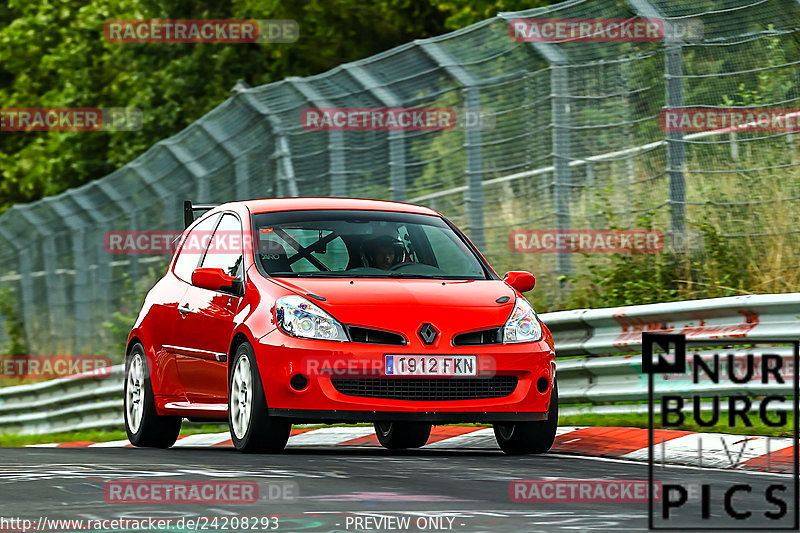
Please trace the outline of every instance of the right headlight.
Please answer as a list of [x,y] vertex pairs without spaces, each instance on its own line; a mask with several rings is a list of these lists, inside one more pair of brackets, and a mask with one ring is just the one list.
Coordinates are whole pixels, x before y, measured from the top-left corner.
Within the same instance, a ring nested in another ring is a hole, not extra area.
[[524,298],[517,298],[514,308],[503,329],[503,343],[511,343],[534,342],[541,340],[543,334],[541,324],[535,311],[529,302]]
[[329,314],[308,300],[298,295],[291,295],[276,300],[276,317],[277,323],[281,330],[290,335],[298,337],[324,340],[345,341],[349,340],[342,325]]

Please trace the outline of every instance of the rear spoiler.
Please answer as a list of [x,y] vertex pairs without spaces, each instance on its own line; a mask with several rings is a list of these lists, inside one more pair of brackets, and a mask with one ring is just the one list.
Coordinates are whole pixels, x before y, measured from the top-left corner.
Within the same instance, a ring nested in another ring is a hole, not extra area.
[[193,205],[190,200],[184,200],[184,216],[185,228],[188,228],[194,221],[194,211],[208,211],[218,206],[209,204],[201,205]]

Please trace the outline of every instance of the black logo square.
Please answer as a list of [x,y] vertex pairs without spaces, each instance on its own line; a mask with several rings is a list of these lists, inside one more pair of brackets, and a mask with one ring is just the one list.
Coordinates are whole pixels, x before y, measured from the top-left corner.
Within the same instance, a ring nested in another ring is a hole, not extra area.
[[[682,334],[667,334],[643,332],[642,337],[642,372],[646,374],[662,373],[684,373],[686,370],[686,337]],[[665,353],[674,355],[674,360],[671,361],[659,354],[657,363],[653,363],[654,346],[660,347]]]

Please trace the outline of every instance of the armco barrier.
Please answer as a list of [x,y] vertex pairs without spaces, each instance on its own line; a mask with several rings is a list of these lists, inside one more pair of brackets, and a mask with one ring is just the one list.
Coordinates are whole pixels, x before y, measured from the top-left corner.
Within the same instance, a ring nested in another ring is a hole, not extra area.
[[[685,333],[690,340],[726,340],[740,342],[744,340],[794,340],[800,338],[800,293],[735,297],[590,310],[576,310],[542,314],[541,318],[552,330],[559,356],[589,355],[590,357],[558,360],[559,391],[562,414],[646,412],[646,405],[595,405],[613,402],[641,402],[647,399],[647,382],[641,371],[641,355],[634,353],[604,357],[598,355],[640,351],[642,332]],[[57,379],[37,384],[0,388],[0,433],[36,434],[85,429],[123,429],[122,398],[124,366],[119,365],[112,368],[110,376],[104,379],[74,377]],[[781,386],[752,384],[747,389],[751,395],[792,394],[791,384]],[[660,376],[657,390],[685,394],[690,389],[687,381],[675,380],[670,383]],[[716,392],[723,395],[734,390],[709,383],[690,386],[693,392]],[[775,352],[788,357],[789,351],[777,347]],[[569,404],[596,404],[570,407]]]
[[641,348],[641,332],[646,331],[666,333],[683,333],[691,340],[713,340],[717,339],[740,340],[790,340],[800,338],[800,293],[743,296],[587,310],[579,310],[542,314],[542,320],[552,328],[558,354],[562,356],[577,355],[598,355],[619,352],[635,352]]

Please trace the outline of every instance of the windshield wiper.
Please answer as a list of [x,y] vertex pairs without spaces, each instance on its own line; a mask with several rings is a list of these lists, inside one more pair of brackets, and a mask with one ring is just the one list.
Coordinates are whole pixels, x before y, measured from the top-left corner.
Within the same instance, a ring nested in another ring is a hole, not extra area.
[[447,280],[468,279],[472,278],[465,278],[456,276],[440,275],[435,275],[417,274],[397,272],[391,272],[385,277],[394,278],[419,279],[436,279]]
[[317,272],[291,272],[270,274],[271,277],[343,277],[344,273],[340,272],[322,271]]

